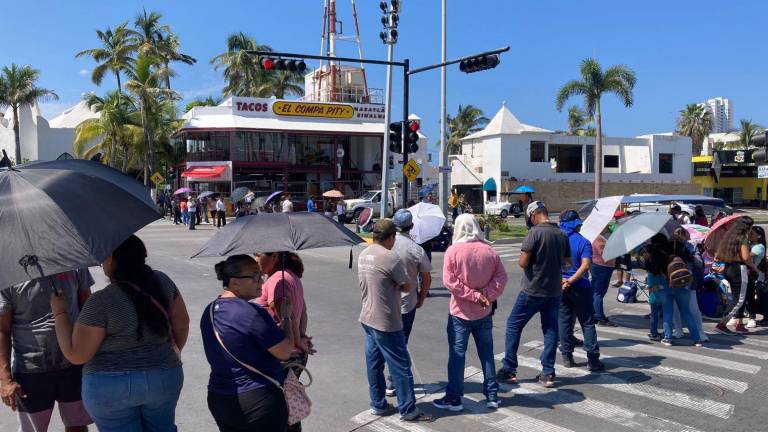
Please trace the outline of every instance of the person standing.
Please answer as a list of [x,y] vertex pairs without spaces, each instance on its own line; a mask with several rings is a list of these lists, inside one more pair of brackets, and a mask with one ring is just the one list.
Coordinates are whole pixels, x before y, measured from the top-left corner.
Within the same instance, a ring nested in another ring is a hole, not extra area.
[[283,200],[281,204],[282,212],[285,213],[290,213],[294,211],[293,208],[293,204],[291,200],[290,201],[291,195],[288,194],[284,195]]
[[208,197],[204,197],[204,198],[199,199],[199,211],[201,215],[202,221],[200,222],[209,223],[208,213],[209,214],[208,208],[210,207],[210,203],[211,201]]
[[[760,270],[755,267],[751,255],[751,250],[749,244],[749,234],[755,221],[749,217],[743,217],[733,222],[716,249],[715,260],[725,263],[724,274],[731,287],[733,295],[727,307],[727,313],[716,326],[715,331],[722,334],[731,335],[748,332],[742,321],[746,304],[749,276],[750,271],[756,273]],[[732,321],[735,325],[735,332],[727,328]]]
[[593,311],[595,322],[600,325],[607,326],[615,326],[615,324],[607,318],[604,309],[604,298],[609,288],[612,275],[616,265],[615,260],[603,260],[603,254],[607,239],[600,233],[592,243],[592,265],[590,269],[592,279],[591,283],[593,290]]
[[[417,309],[421,307],[428,294],[431,283],[431,263],[424,251],[410,236],[410,231],[413,227],[412,213],[405,209],[400,209],[395,214],[393,220],[397,232],[393,249],[402,262],[406,270],[409,284],[414,287],[419,287],[418,292],[415,288],[406,293],[401,293],[401,310],[404,338],[407,346],[413,326]],[[387,396],[395,396],[395,388],[390,376],[387,376]]]
[[681,224],[690,224],[691,222],[690,218],[687,214],[682,212],[682,207],[678,204],[674,204],[670,209],[669,213],[673,218],[673,219],[677,221]]
[[538,381],[546,387],[553,387],[555,383],[555,358],[558,339],[558,319],[560,300],[562,289],[561,269],[571,265],[569,238],[551,221],[546,206],[541,201],[534,201],[526,208],[526,217],[533,223],[533,227],[525,237],[521,246],[521,253],[518,264],[523,269],[522,290],[519,294],[507,321],[503,365],[497,373],[497,380],[506,383],[517,383],[517,353],[523,328],[536,313],[540,314],[545,347],[540,357],[543,371],[537,376]]
[[186,342],[189,330],[189,316],[180,292],[168,276],[146,265],[147,252],[143,242],[133,234],[113,251],[102,264],[105,275],[109,278],[111,284],[90,296],[73,326],[68,314],[66,300],[54,293],[49,300],[54,314],[58,342],[65,357],[73,364],[83,364],[82,395],[85,407],[101,432],[142,431],[176,431],[175,412],[183,382],[180,353]]
[[76,319],[83,305],[90,295],[94,281],[87,268],[65,272],[28,281],[0,291],[0,395],[4,404],[17,412],[20,432],[44,432],[48,430],[55,402],[59,404],[59,412],[66,432],[85,432],[92,421],[83,404],[81,394],[82,367],[71,363],[65,358],[58,344],[55,329],[56,316],[52,311],[49,299],[55,289],[66,299],[67,309],[58,312],[69,315],[70,319]]
[[598,371],[603,370],[604,366],[599,359],[600,355],[593,313],[593,289],[587,276],[592,262],[592,245],[579,232],[582,222],[575,210],[565,210],[560,217],[560,228],[568,236],[572,265],[567,269],[563,268],[561,272],[563,291],[559,308],[559,331],[560,349],[565,367],[576,367],[573,355],[574,347],[574,317],[578,319],[584,338],[583,343],[584,349],[587,353],[589,371]]
[[385,391],[386,386],[383,370],[386,363],[396,390],[400,419],[404,421],[432,421],[431,417],[416,408],[411,360],[405,341],[401,311],[401,293],[408,293],[412,288],[403,263],[393,249],[396,239],[396,227],[391,219],[380,219],[373,226],[373,243],[360,253],[358,260],[358,275],[362,298],[362,307],[359,319],[365,334],[365,354],[371,404],[371,414],[379,416],[392,414],[393,407],[387,403]]
[[508,279],[506,272],[499,256],[484,237],[482,231],[472,215],[460,215],[455,222],[453,243],[445,253],[443,269],[444,283],[451,295],[447,328],[449,349],[448,370],[448,383],[444,397],[434,400],[433,405],[438,408],[459,411],[463,409],[462,402],[466,351],[470,334],[474,339],[484,376],[483,389],[487,408],[494,409],[499,407],[498,390],[499,386],[495,374],[492,327],[493,308],[492,304],[503,292]]
[[174,220],[174,224],[177,225],[180,223],[183,223],[182,215],[180,205],[179,198],[175,196],[174,197],[172,201],[172,209]]
[[306,205],[307,205],[307,212],[313,213],[317,211],[316,210],[313,198],[311,195],[308,198]]
[[212,198],[208,200],[208,204],[207,209],[210,214],[210,222],[213,226],[216,222],[217,218],[217,214],[216,205],[218,201],[218,199],[213,199],[213,197],[210,197]]
[[183,224],[187,225],[189,221],[188,203],[187,200],[182,197],[180,197],[180,207],[182,218],[182,220]]
[[195,230],[195,225],[197,222],[197,202],[194,196],[191,194],[188,200],[187,205],[189,216],[189,230]]
[[696,205],[694,210],[693,223],[706,227],[710,225],[709,224],[707,217],[704,212],[702,205]]
[[336,200],[336,214],[338,221],[341,225],[344,225],[346,221],[345,209],[343,200],[339,198],[339,199]]
[[455,224],[455,221],[459,215],[459,207],[458,196],[454,188],[451,192],[451,196],[449,197],[448,204],[452,214],[452,220]]
[[219,197],[217,201],[215,206],[216,212],[216,219],[217,228],[220,228],[222,226],[226,226],[226,206],[222,197]]

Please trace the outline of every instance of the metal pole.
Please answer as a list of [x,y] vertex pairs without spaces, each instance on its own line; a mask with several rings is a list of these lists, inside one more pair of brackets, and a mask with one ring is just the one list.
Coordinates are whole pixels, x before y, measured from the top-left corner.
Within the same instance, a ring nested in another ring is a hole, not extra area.
[[[385,110],[384,139],[382,145],[382,164],[381,199],[380,218],[385,218],[387,214],[389,197],[388,194],[388,189],[389,177],[388,179],[389,166],[388,162],[389,156],[389,151],[390,131],[389,126],[391,117],[392,73],[392,64],[387,64],[386,81]],[[393,44],[388,44],[387,54],[388,58],[387,62],[391,63],[393,56]]]
[[[446,120],[447,116],[446,109],[446,66],[441,66],[441,97],[440,120],[440,136],[439,163],[439,205],[441,210],[445,215],[447,212],[448,190],[448,174],[441,169],[448,166],[448,155],[446,137]],[[441,0],[442,6],[441,21],[442,25],[441,38],[441,63],[445,63],[447,54],[446,31],[446,0]]]
[[[407,126],[408,124],[409,96],[409,59],[404,59],[403,74],[403,94],[404,92],[403,101],[403,111],[402,142],[403,168],[408,161],[408,149],[405,143],[407,134],[410,131]],[[403,194],[402,207],[407,207],[408,197],[409,182],[404,170],[403,171],[403,185],[402,192]]]

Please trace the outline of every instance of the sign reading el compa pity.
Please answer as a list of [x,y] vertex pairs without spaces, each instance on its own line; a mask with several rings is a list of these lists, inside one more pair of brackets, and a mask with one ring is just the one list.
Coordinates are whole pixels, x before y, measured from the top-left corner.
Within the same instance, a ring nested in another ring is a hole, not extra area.
[[277,116],[322,118],[329,119],[352,120],[364,122],[384,122],[384,106],[375,104],[335,103],[328,103],[293,101],[260,98],[232,97],[232,114],[247,117],[273,117]]

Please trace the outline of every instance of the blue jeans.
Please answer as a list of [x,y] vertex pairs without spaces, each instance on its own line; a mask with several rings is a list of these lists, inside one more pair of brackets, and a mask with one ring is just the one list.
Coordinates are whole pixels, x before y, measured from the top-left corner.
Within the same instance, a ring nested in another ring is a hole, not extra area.
[[674,326],[674,305],[676,304],[680,312],[681,318],[688,328],[691,337],[695,342],[701,339],[698,329],[692,319],[689,306],[689,298],[691,291],[686,288],[666,288],[658,291],[664,298],[663,305],[664,339],[672,339]]
[[483,384],[483,393],[488,400],[498,400],[497,396],[499,387],[495,375],[495,367],[492,330],[493,326],[492,313],[485,317],[477,320],[465,320],[452,315],[448,317],[447,329],[449,349],[448,370],[448,384],[446,390],[446,397],[452,400],[460,398],[464,393],[464,379],[465,359],[470,333],[474,340],[482,367],[484,379]]
[[[414,321],[415,319],[416,309],[415,307],[412,311],[401,315],[403,324],[403,333],[406,345],[408,344]],[[387,375],[386,382],[386,388],[391,390],[395,388],[391,375]]]
[[362,324],[364,330],[366,334],[365,343],[365,352],[371,407],[382,410],[387,408],[385,392],[386,386],[383,370],[386,363],[394,384],[398,401],[398,409],[402,417],[416,409],[413,376],[411,370],[411,360],[406,345],[403,331],[386,332],[377,330]]
[[663,294],[657,294],[657,303],[651,304],[650,307],[650,334],[654,336],[659,335],[658,326],[660,319],[663,321],[663,304],[664,298]]
[[573,322],[572,318],[575,315],[581,326],[584,339],[584,348],[590,359],[595,359],[599,358],[599,349],[593,314],[593,292],[592,288],[586,280],[581,280],[568,289],[563,291],[559,307],[559,328],[560,350],[562,354],[569,354],[574,352]]
[[518,365],[517,356],[522,330],[535,313],[540,313],[541,324],[545,345],[540,357],[543,374],[554,374],[555,357],[558,339],[558,321],[560,296],[552,297],[535,297],[521,291],[509,316],[507,322],[505,342],[505,356],[503,360],[503,369],[516,374]]
[[182,366],[169,369],[157,369],[141,371],[103,372],[84,374],[82,382],[82,399],[86,409],[96,424],[100,432],[173,432],[177,430],[175,423],[175,411],[184,380]]
[[197,215],[196,217],[197,212],[189,212],[189,229],[194,231],[195,227]]
[[591,268],[592,283],[593,291],[593,301],[594,317],[596,321],[601,321],[606,320],[606,316],[604,312],[603,300],[609,288],[611,278],[615,268],[594,264]]

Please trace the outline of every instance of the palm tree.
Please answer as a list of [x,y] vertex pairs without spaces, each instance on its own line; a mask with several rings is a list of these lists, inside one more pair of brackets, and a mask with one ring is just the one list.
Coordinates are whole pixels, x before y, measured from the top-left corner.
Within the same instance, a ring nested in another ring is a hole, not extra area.
[[[154,131],[151,119],[153,111],[157,108],[160,102],[179,99],[178,93],[166,88],[161,88],[161,81],[167,72],[162,65],[162,59],[140,54],[137,59],[135,68],[127,73],[129,80],[126,84],[126,88],[135,96],[138,102],[144,131],[144,138],[148,155],[146,167],[152,173],[155,166]],[[145,184],[147,179],[145,174]]]
[[192,108],[196,107],[215,106],[219,105],[222,100],[220,97],[214,98],[213,96],[209,96],[205,98],[200,98],[192,101],[188,103],[185,107],[184,112],[189,112]]
[[488,124],[489,119],[485,117],[482,110],[472,105],[463,106],[459,105],[456,117],[447,116],[448,134],[448,149],[450,154],[456,154],[460,152],[460,139],[465,137],[470,134],[482,129]]
[[702,146],[704,139],[712,132],[712,118],[710,113],[703,104],[688,104],[685,109],[680,111],[680,116],[677,123],[677,132],[681,135],[690,137],[692,140],[692,153],[696,155],[700,154],[702,150]]
[[[135,103],[129,95],[120,96],[118,91],[108,92],[103,98],[92,93],[85,95],[83,99],[91,110],[100,114],[99,118],[85,120],[76,127],[73,149],[77,156],[88,159],[100,152],[105,155],[109,166],[114,167],[118,149],[125,151],[126,146],[125,137],[128,127],[139,127],[141,123]],[[85,147],[91,143],[91,147]]]
[[760,134],[763,130],[761,126],[755,123],[753,123],[751,119],[740,119],[740,143],[743,149],[748,149],[752,146],[752,142],[756,136]]
[[303,75],[299,73],[281,70],[281,71],[274,72],[266,84],[268,88],[267,91],[273,94],[277,99],[283,99],[285,95],[304,96],[304,86],[303,88],[304,79]]
[[270,79],[270,73],[259,66],[257,57],[247,52],[249,50],[272,51],[271,47],[264,45],[259,45],[252,37],[242,32],[230,34],[227,40],[227,51],[214,57],[211,61],[215,70],[224,69],[224,77],[227,83],[223,90],[223,95],[246,96],[271,96],[271,86],[267,85]]
[[561,111],[567,100],[573,96],[583,96],[586,113],[595,120],[595,128],[596,140],[594,153],[595,157],[595,198],[600,198],[602,177],[602,137],[601,98],[604,93],[615,93],[626,107],[631,107],[633,103],[633,91],[636,81],[636,77],[634,71],[623,65],[613,66],[604,71],[595,59],[588,58],[582,61],[580,67],[581,79],[567,82],[558,92],[556,99],[556,108]]
[[178,61],[190,65],[195,64],[197,60],[190,56],[179,51],[180,47],[179,39],[168,25],[161,25],[160,22],[162,15],[156,12],[147,13],[145,8],[142,13],[137,15],[134,20],[134,25],[137,30],[131,30],[129,31],[137,46],[140,53],[145,56],[152,56],[162,59],[162,65],[168,72],[165,76],[165,84],[166,88],[171,89],[170,78],[173,74],[169,67],[170,62]]
[[58,95],[51,90],[35,86],[39,76],[39,71],[27,65],[21,66],[12,63],[10,67],[3,67],[0,76],[0,109],[6,107],[11,107],[13,115],[13,128],[15,140],[15,163],[23,163],[21,152],[19,117],[19,109],[25,106],[34,104],[39,101],[58,100]]
[[568,110],[568,133],[571,135],[578,135],[580,131],[583,131],[589,120],[587,114],[576,105],[571,105]]
[[87,56],[92,57],[98,64],[94,69],[92,73],[92,80],[96,85],[100,85],[107,71],[111,71],[115,76],[117,82],[118,100],[121,95],[121,77],[120,73],[129,69],[134,66],[135,60],[131,55],[136,51],[137,46],[130,37],[130,30],[127,29],[127,22],[119,25],[113,30],[108,27],[103,31],[99,30],[96,31],[98,37],[102,44],[101,48],[88,49],[80,52],[75,55],[76,58]]

